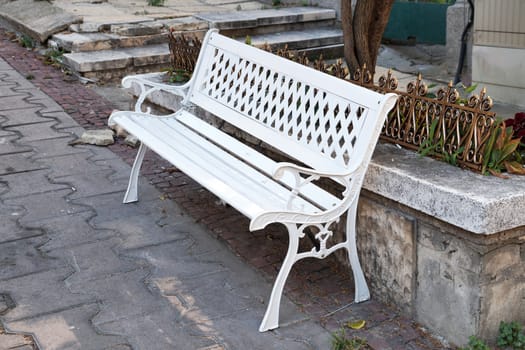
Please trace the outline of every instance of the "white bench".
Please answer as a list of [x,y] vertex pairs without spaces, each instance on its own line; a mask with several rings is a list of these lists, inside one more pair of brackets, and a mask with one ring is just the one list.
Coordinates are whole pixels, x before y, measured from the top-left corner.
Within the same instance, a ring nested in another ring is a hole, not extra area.
[[[155,83],[142,78],[130,76],[123,79],[123,85],[128,88],[134,83],[139,84],[142,92],[137,101],[134,111],[119,111],[111,114],[109,125],[118,124],[142,141],[132,171],[124,203],[137,201],[137,185],[139,172],[146,148],[151,149],[250,219],[250,230],[259,230],[271,223],[282,223],[288,229],[289,237],[288,251],[273,287],[268,306],[259,330],[263,331],[278,328],[280,299],[287,276],[296,261],[309,257],[323,259],[339,248],[347,248],[355,282],[355,302],[367,301],[370,296],[357,254],[355,238],[355,228],[357,201],[365,173],[387,113],[394,105],[396,98],[394,94],[382,95],[223,36],[210,29],[203,41],[201,51],[191,80],[182,87]],[[194,105],[210,112],[227,123],[273,147],[300,164],[278,163],[201,119],[194,112]],[[143,103],[148,95],[159,90],[165,90],[183,97],[182,108],[175,113],[163,116],[152,115],[149,110],[143,111]],[[342,242],[330,244],[334,224],[347,212],[346,239]],[[311,182],[320,178],[328,178],[342,185],[345,190],[336,197]],[[298,252],[299,240],[304,237],[306,228],[312,229],[319,246],[310,251]]]

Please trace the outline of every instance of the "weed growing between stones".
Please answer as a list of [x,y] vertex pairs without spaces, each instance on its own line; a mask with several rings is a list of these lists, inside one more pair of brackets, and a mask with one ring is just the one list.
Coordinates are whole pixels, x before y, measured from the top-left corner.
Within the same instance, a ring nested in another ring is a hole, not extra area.
[[345,334],[345,330],[343,326],[339,332],[335,331],[332,335],[332,345],[331,350],[363,350],[370,349],[366,340],[358,337],[347,338]]
[[[497,345],[499,350],[525,350],[525,333],[522,325],[517,322],[511,322],[507,323],[502,321],[499,328],[499,332],[497,340]],[[482,340],[475,336],[471,336],[466,347],[459,349],[462,350],[491,350],[491,348]]]

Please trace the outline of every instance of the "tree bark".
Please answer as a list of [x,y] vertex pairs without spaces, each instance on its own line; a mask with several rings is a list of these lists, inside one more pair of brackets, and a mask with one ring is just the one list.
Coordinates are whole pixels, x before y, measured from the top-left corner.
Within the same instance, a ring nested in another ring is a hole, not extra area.
[[343,36],[344,40],[344,55],[351,74],[365,65],[372,74],[375,72],[375,67],[383,33],[386,27],[394,1],[395,0],[357,0],[354,12],[352,14],[351,0],[342,0],[341,7]]
[[351,0],[341,0],[341,11],[342,25],[343,35],[344,53],[344,57],[346,61],[350,72],[354,72],[360,68],[356,55],[355,50],[355,45],[353,33],[353,15],[352,11]]
[[370,60],[371,66],[375,72],[375,67],[380,46],[383,34],[388,22],[390,14],[394,1],[392,0],[376,1],[376,5],[374,9],[373,18],[371,22],[372,23],[369,34],[369,46],[370,54],[371,62]]

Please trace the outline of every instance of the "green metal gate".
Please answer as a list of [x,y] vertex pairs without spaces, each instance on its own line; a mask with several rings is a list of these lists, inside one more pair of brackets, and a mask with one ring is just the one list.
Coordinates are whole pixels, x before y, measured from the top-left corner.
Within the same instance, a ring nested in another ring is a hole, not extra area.
[[383,35],[383,39],[396,43],[411,43],[446,44],[446,34],[447,8],[455,2],[455,0],[440,0],[420,1],[397,0],[393,5],[388,24]]

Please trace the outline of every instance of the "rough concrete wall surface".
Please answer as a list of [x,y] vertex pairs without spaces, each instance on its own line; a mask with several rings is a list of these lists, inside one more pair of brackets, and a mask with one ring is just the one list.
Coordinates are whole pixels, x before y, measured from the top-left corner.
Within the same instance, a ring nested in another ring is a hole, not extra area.
[[365,275],[369,277],[370,288],[373,295],[386,302],[394,304],[402,310],[410,314],[413,310],[413,302],[414,288],[413,284],[415,261],[415,231],[414,220],[403,215],[367,197],[361,196],[358,211],[358,223],[357,227],[358,237],[358,250],[362,262]]

